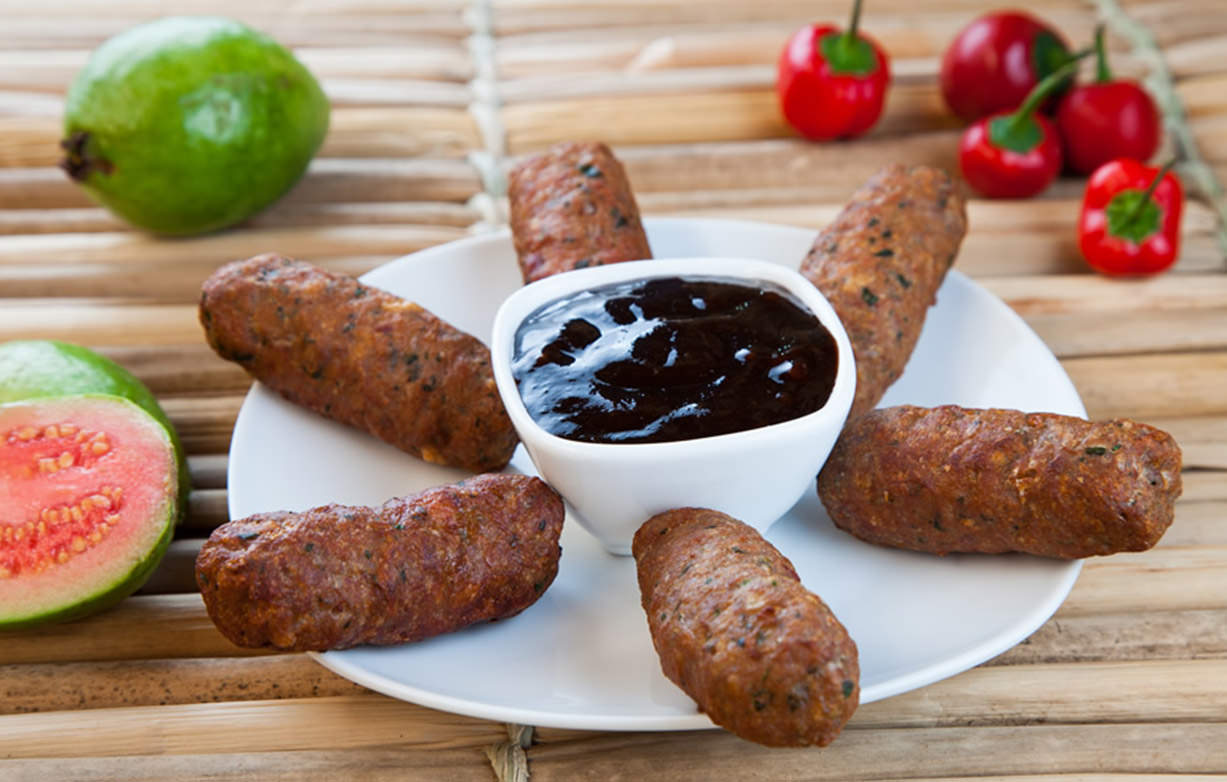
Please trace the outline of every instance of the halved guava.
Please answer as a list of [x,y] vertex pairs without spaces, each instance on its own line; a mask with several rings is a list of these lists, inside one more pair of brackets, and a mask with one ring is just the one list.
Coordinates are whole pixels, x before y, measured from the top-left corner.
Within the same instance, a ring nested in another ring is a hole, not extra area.
[[137,378],[117,363],[81,345],[52,340],[18,340],[0,344],[0,404],[44,397],[87,394],[102,394],[122,397],[136,404],[156,419],[164,428],[174,444],[179,473],[179,506],[181,514],[186,512],[190,485],[187,463],[181,443],[171,422],[158,403],[153,393]]
[[102,395],[81,395],[22,401],[0,405],[0,630],[82,617],[112,605],[135,591],[148,579],[169,546],[177,513],[178,472],[174,448],[166,429],[145,411],[125,398]]

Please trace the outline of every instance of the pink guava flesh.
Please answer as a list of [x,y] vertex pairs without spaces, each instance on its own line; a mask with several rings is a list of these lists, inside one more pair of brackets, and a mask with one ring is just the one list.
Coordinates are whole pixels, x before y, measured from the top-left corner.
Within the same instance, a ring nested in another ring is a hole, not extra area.
[[160,424],[137,406],[116,397],[74,396],[0,405],[0,628],[80,616],[102,608],[131,593],[147,579],[170,541],[176,509],[177,465],[171,441]]

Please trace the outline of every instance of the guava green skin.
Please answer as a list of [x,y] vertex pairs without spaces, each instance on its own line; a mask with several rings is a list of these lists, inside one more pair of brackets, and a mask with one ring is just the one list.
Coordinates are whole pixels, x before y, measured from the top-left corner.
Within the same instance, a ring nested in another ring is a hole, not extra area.
[[[167,551],[172,540],[179,512],[176,492],[172,491],[166,497],[165,510],[161,517],[164,521],[162,532],[149,552],[130,570],[118,580],[85,596],[80,600],[46,612],[18,617],[0,617],[0,631],[18,630],[48,624],[75,620],[95,614],[113,606],[143,586],[157,568]],[[102,394],[78,394],[54,398],[54,402],[64,399],[96,399],[108,404],[119,404],[130,408],[131,415],[154,419],[159,425],[155,428],[163,434],[167,447],[173,449],[171,433],[143,408],[125,398]],[[0,409],[39,405],[39,399],[0,404]]]
[[135,404],[155,419],[167,433],[174,448],[178,472],[179,497],[178,506],[180,516],[186,514],[191,486],[187,462],[182,444],[170,420],[147,387],[120,365],[80,345],[50,340],[25,340],[0,343],[0,404],[39,398],[89,394],[118,396]]
[[[189,235],[218,230],[243,220],[278,199],[298,180],[322,142],[329,124],[329,103],[314,76],[278,42],[238,22],[217,17],[169,17],[133,28],[106,41],[95,51],[67,93],[64,129],[69,156],[64,166],[94,198],[133,225],[164,235]],[[73,137],[84,155],[74,166]]]

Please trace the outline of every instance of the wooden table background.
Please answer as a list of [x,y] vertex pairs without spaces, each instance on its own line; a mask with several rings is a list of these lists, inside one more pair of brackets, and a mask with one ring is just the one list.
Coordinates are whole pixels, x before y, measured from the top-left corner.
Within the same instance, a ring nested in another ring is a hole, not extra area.
[[[1185,489],[1173,527],[1152,552],[1090,560],[1066,604],[1031,639],[989,663],[948,680],[862,708],[841,737],[827,750],[766,750],[719,731],[622,734],[519,728],[437,712],[372,693],[335,676],[302,655],[256,654],[233,647],[212,628],[192,583],[191,564],[204,536],[226,518],[226,457],[233,421],[249,383],[243,372],[211,355],[197,324],[195,302],[202,279],[222,262],[271,249],[355,274],[409,252],[501,225],[503,175],[508,159],[560,139],[601,137],[617,147],[647,215],[715,215],[821,227],[856,185],[888,160],[928,162],[954,169],[958,129],[942,108],[935,80],[940,53],[959,28],[991,4],[969,0],[870,0],[863,22],[893,53],[896,77],[883,121],[868,138],[818,146],[791,138],[774,108],[773,63],[783,38],[805,21],[844,18],[845,0],[687,0],[669,3],[544,0],[301,0],[294,2],[90,0],[62,3],[8,0],[0,18],[0,340],[45,337],[81,342],[119,360],[152,386],[186,442],[194,484],[190,513],[160,570],[142,592],[108,613],[80,622],[0,636],[0,780],[494,780],[613,780],[994,778],[1019,780],[1227,774],[1227,293],[1223,229],[1211,199],[1227,163],[1227,11],[1221,0],[1032,0],[1028,6],[1083,43],[1099,18],[1109,16],[1117,70],[1150,79],[1169,110],[1169,142],[1197,196],[1185,213],[1183,254],[1172,272],[1148,281],[1113,281],[1089,273],[1077,256],[1073,229],[1082,181],[1064,179],[1038,200],[970,203],[971,231],[956,265],[1019,311],[1059,357],[1094,417],[1128,415],[1170,429],[1185,449]],[[332,130],[306,178],[283,202],[236,231],[169,242],[133,232],[90,203],[55,167],[63,91],[91,49],[110,34],[171,11],[224,13],[247,20],[292,47],[321,79],[333,102]]]

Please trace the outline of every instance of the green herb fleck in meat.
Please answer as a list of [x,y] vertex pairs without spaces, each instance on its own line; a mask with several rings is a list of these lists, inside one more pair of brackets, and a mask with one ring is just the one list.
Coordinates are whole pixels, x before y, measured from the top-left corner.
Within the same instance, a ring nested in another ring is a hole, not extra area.
[[879,299],[880,298],[867,287],[862,287],[861,296],[867,305],[872,307],[876,305]]

